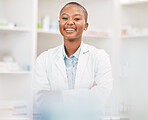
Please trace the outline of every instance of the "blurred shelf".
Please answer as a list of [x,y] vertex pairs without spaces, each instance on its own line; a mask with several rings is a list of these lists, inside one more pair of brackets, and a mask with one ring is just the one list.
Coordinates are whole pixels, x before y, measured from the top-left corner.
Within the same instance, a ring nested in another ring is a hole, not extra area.
[[0,117],[0,120],[30,120],[30,118],[26,117]]
[[40,34],[44,34],[55,35],[59,35],[61,34],[57,31],[50,30],[46,30],[38,29],[38,33]]
[[144,34],[146,35],[124,35],[120,37],[122,38],[141,38],[148,37],[148,34]]
[[137,5],[146,5],[147,4],[148,6],[148,0],[138,0],[140,1],[136,0],[138,1],[134,0],[136,1],[126,2],[124,2],[120,4],[124,6]]
[[84,37],[88,38],[86,37],[91,38],[93,38],[106,39],[110,38],[110,36],[102,35],[98,35],[88,34],[84,34]]
[[[85,33],[84,32],[83,37],[88,38],[86,37],[91,38],[100,38],[105,39],[110,38],[110,36],[104,35],[90,34]],[[57,31],[47,30],[38,29],[38,33],[40,34],[44,34],[55,35],[59,35],[61,34]]]
[[130,120],[130,117],[128,116],[115,116],[117,117],[111,116],[107,116],[105,117],[104,117],[100,120]]
[[0,74],[31,74],[33,72],[29,71],[20,71],[16,72],[0,72]]
[[8,27],[0,26],[0,32],[12,32],[10,31],[19,32],[30,32],[31,30],[27,28],[23,27],[17,27],[11,28],[13,27]]

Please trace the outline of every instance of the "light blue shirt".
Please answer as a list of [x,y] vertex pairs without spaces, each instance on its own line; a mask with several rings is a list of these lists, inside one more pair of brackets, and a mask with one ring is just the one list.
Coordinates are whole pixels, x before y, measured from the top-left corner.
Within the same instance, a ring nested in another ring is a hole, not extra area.
[[81,45],[74,54],[69,57],[67,55],[65,51],[65,48],[63,44],[63,54],[66,70],[67,75],[68,85],[69,89],[73,89],[75,84],[76,73],[77,69],[78,60],[81,49]]

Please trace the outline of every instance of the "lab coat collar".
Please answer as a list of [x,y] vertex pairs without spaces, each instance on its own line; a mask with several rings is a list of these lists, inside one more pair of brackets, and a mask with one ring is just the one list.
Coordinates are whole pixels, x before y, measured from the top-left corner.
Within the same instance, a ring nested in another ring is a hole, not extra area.
[[64,60],[69,58],[74,57],[78,60],[81,49],[81,44],[75,53],[69,57],[68,57],[66,53],[64,43],[63,45],[63,54]]
[[88,62],[89,56],[89,50],[87,46],[87,45],[82,42],[81,45],[82,45],[81,48],[82,46],[81,50],[78,62],[77,70],[75,84],[75,88],[79,88],[79,86],[81,82],[83,75],[85,69]]
[[[67,78],[66,71],[65,62],[64,64],[63,50],[63,45],[59,46],[59,49],[57,51],[57,53],[55,53],[56,55],[55,63],[58,68],[60,70],[60,74],[61,72],[63,76],[66,83],[68,83]],[[68,84],[66,86],[68,89]]]
[[[86,54],[88,52],[89,52],[87,45],[85,43],[84,44],[82,40],[81,45],[81,50],[80,55],[81,53]],[[63,43],[59,48],[56,54],[57,57],[59,58],[63,58]]]

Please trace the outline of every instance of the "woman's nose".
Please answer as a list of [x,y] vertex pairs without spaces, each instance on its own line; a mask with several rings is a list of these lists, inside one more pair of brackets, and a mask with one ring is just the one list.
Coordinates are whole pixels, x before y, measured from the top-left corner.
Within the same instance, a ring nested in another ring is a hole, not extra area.
[[67,25],[73,25],[74,23],[72,19],[70,19],[67,21]]

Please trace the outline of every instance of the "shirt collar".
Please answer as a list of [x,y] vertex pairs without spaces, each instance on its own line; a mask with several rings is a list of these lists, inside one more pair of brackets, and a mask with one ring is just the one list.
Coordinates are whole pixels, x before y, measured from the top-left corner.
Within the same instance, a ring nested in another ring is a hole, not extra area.
[[[81,49],[81,45],[80,45],[76,52],[72,55],[69,57],[70,58],[74,56],[74,57],[78,59]],[[68,57],[66,53],[64,43],[63,46],[63,57],[65,58],[69,58]]]

